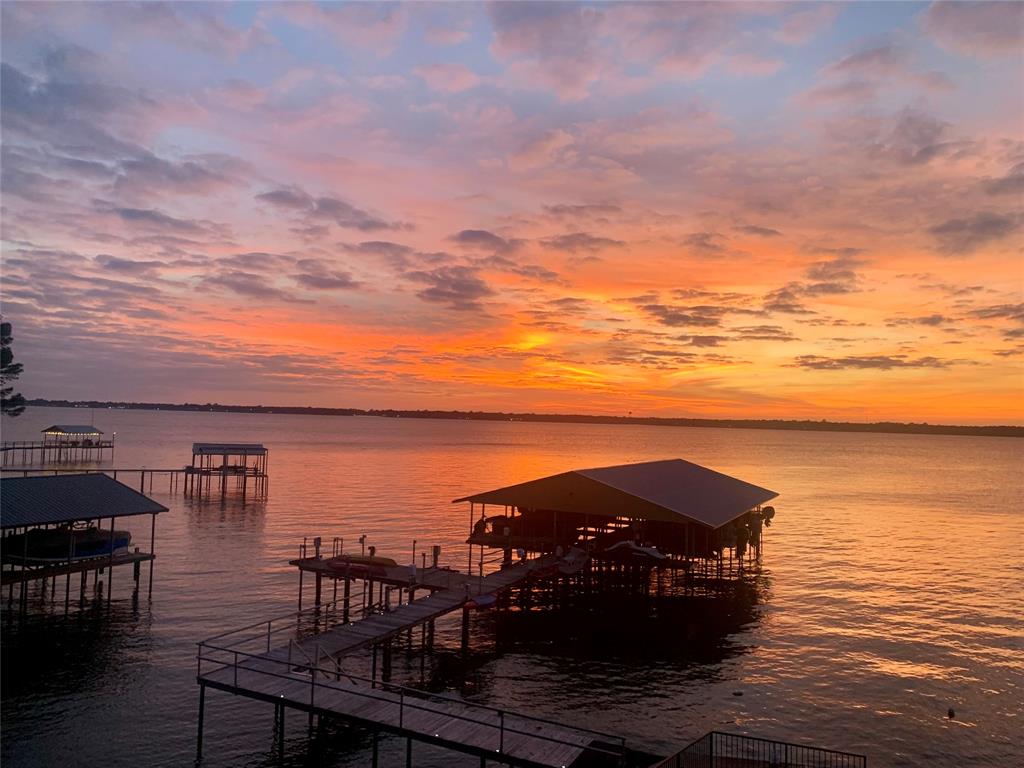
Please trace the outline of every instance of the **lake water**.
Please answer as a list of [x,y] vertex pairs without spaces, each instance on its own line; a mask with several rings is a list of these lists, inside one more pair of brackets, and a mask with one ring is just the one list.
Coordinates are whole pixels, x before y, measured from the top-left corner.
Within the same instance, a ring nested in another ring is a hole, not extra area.
[[[198,692],[195,682],[195,642],[215,633],[295,609],[297,574],[287,563],[305,536],[344,536],[350,548],[363,533],[383,554],[408,560],[414,538],[420,548],[440,543],[446,560],[463,566],[469,509],[450,500],[466,494],[573,468],[680,457],[776,490],[778,515],[766,538],[761,598],[752,611],[705,631],[652,636],[652,625],[631,633],[614,614],[575,628],[555,621],[494,626],[494,618],[481,617],[474,628],[472,668],[434,682],[475,700],[623,735],[636,747],[666,753],[714,728],[867,753],[870,766],[1005,766],[1024,762],[1024,441],[995,438],[235,414],[37,409],[3,422],[4,440],[32,439],[49,423],[92,422],[117,436],[116,467],[179,467],[189,462],[192,441],[264,442],[269,448],[269,496],[262,502],[184,500],[157,480],[151,495],[172,509],[158,518],[154,596],[133,601],[129,568],[115,570],[111,608],[90,603],[63,616],[63,600],[35,594],[28,621],[3,621],[3,765],[181,766],[193,763]],[[211,690],[208,697],[203,766],[275,766],[271,707]],[[304,716],[292,713],[288,723],[288,765],[369,765],[369,738],[359,729],[332,727],[318,740],[308,741]],[[417,766],[476,766],[472,758],[417,745]],[[404,765],[404,741],[384,741],[381,765]],[[137,544],[148,544],[148,519],[137,526]]]

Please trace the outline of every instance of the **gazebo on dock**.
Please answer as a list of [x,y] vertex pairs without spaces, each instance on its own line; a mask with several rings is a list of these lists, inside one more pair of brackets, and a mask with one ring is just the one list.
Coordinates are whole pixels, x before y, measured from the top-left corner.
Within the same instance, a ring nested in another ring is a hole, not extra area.
[[[762,506],[779,494],[775,492],[681,459],[665,460],[570,471],[456,499],[455,503],[471,502],[469,547],[479,546],[482,566],[484,548],[502,548],[506,563],[511,562],[513,549],[525,554],[578,550],[580,563],[588,559],[643,564],[651,567],[690,570],[694,560],[722,562],[725,556],[742,564],[744,557],[760,553],[762,527],[774,517],[774,508]],[[488,515],[488,507],[501,509],[500,513]]]
[[113,438],[104,440],[104,432],[93,425],[71,424],[55,424],[41,430],[42,438],[43,462],[46,463],[48,453],[52,461],[60,462],[91,458],[93,454],[98,452],[98,457],[102,460],[104,450],[109,449],[113,459],[114,442]]
[[[99,573],[109,568],[107,595],[109,600],[113,566],[132,564],[137,588],[142,562],[150,561],[150,591],[152,587],[156,515],[169,510],[165,506],[102,473],[5,478],[0,481],[0,557],[2,584],[9,587],[8,601],[12,603],[14,583],[20,585],[20,604],[24,611],[28,598],[28,582],[66,576],[65,608],[69,604],[72,573],[81,573],[81,593],[83,598],[88,572]],[[151,541],[148,553],[131,546],[131,533],[114,529],[116,519],[151,514]]]
[[215,483],[222,496],[226,494],[230,478],[234,479],[236,488],[240,490],[244,499],[249,489],[249,483],[253,482],[253,490],[258,494],[265,494],[267,486],[268,449],[260,443],[224,443],[200,442],[193,445],[191,466],[185,467],[186,477],[186,493],[195,494],[197,489],[201,497],[204,492],[209,493]]

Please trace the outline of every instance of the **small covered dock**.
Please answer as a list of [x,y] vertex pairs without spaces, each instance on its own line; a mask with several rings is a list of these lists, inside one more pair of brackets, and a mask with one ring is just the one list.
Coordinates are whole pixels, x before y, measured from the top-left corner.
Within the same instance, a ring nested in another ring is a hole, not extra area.
[[267,490],[268,449],[260,443],[230,443],[198,442],[193,444],[191,465],[185,468],[185,495],[209,496],[215,489],[223,498],[231,486],[245,498],[247,494],[265,495]]
[[[96,586],[100,574],[107,573],[107,598],[109,602],[113,567],[132,564],[136,590],[139,584],[141,563],[149,562],[149,587],[151,593],[157,515],[169,510],[163,505],[102,473],[8,478],[0,479],[0,574],[2,585],[8,587],[8,604],[13,605],[15,584],[19,586],[19,609],[27,610],[29,582],[50,582],[56,591],[58,577],[65,577],[65,609],[70,603],[72,574],[80,574],[80,596],[84,599],[88,573],[93,572]],[[118,518],[151,515],[149,552],[133,546],[131,532],[114,529]]]
[[727,578],[741,573],[745,563],[760,557],[764,527],[770,526],[776,510],[764,505],[779,494],[770,490],[681,459],[673,459],[570,471],[460,498],[454,503],[470,503],[470,567],[473,567],[473,546],[478,548],[477,569],[482,570],[486,563],[485,550],[501,549],[505,564],[537,552],[563,555],[583,569],[596,562],[615,567],[679,570],[706,578]]
[[8,465],[16,463],[27,464],[37,461],[42,464],[53,463],[93,462],[103,461],[105,457],[113,461],[116,433],[109,438],[104,438],[104,432],[93,425],[77,424],[56,424],[43,429],[40,441],[5,441],[0,448],[3,464]]

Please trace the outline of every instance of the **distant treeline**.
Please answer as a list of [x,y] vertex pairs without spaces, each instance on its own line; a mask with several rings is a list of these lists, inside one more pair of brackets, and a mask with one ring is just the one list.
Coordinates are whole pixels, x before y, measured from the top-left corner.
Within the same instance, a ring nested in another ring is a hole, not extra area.
[[892,433],[1024,437],[1024,426],[962,426],[919,423],[881,422],[867,423],[800,420],[710,419],[490,412],[476,411],[398,410],[369,410],[346,408],[223,405],[218,403],[194,404],[117,402],[103,401],[75,401],[37,399],[27,401],[32,406],[82,408],[185,411],[333,416],[371,416],[389,418],[410,418],[563,423],[614,424],[684,427]]

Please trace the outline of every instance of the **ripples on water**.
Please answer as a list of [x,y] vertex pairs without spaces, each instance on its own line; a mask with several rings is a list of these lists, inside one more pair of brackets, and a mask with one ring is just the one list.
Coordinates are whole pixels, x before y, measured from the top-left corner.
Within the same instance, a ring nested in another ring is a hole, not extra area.
[[[1024,443],[1011,439],[619,426],[115,411],[98,411],[94,422],[117,435],[116,466],[178,467],[189,461],[191,441],[261,441],[270,447],[270,491],[265,503],[192,503],[156,484],[152,495],[172,509],[159,518],[154,599],[132,602],[130,569],[115,571],[112,609],[90,605],[64,618],[61,592],[50,607],[39,594],[27,624],[3,624],[3,762],[5,766],[74,765],[187,765],[193,758],[196,715],[195,642],[222,630],[294,609],[297,577],[287,564],[304,536],[345,536],[351,547],[364,532],[383,554],[409,558],[414,537],[422,548],[440,542],[453,565],[464,565],[468,509],[448,503],[457,496],[568,469],[671,457],[691,460],[779,491],[777,523],[767,533],[759,605],[727,619],[650,623],[602,611],[577,618],[532,614],[478,617],[474,640],[478,653],[470,671],[435,669],[434,687],[449,686],[481,701],[628,736],[632,745],[665,752],[715,728],[868,753],[871,766],[1003,766],[1024,764],[1024,483]],[[213,691],[208,697],[205,766],[273,766],[271,708]],[[368,765],[368,736],[358,729],[331,727],[320,741],[307,742],[303,716],[291,714],[288,728],[290,765]],[[67,409],[33,409],[4,425],[4,439],[33,439],[49,423],[89,420]],[[417,766],[475,766],[475,760],[416,745]],[[394,741],[382,751],[382,765],[404,765],[404,744]],[[440,640],[458,646],[455,627],[439,627]],[[148,523],[137,527],[138,540],[148,542]]]

